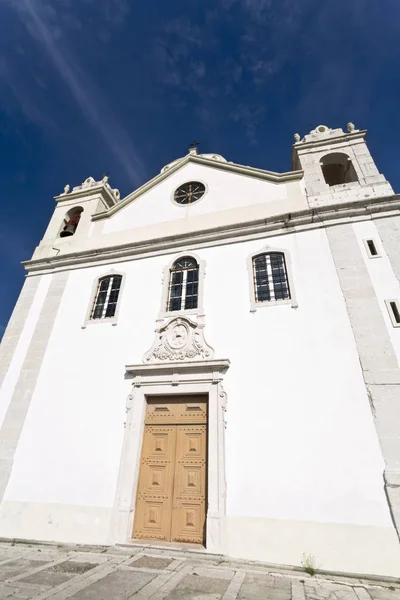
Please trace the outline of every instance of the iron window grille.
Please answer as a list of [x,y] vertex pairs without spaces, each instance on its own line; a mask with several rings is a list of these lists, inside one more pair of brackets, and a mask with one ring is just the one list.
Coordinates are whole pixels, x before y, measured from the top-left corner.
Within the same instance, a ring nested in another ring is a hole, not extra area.
[[193,203],[197,201],[203,196],[205,192],[205,187],[203,183],[197,182],[188,182],[177,188],[174,194],[174,198],[175,202],[182,205],[189,204]]
[[90,319],[101,319],[114,317],[116,310],[122,279],[122,275],[107,276],[99,280],[91,313],[90,315]]
[[291,298],[286,265],[284,254],[280,252],[272,252],[258,255],[253,258],[253,277],[255,297],[256,303],[263,302],[286,300]]
[[171,312],[183,310],[196,309],[198,305],[199,271],[199,266],[194,258],[190,257],[182,257],[176,261],[170,271],[170,275],[168,291],[167,311]]

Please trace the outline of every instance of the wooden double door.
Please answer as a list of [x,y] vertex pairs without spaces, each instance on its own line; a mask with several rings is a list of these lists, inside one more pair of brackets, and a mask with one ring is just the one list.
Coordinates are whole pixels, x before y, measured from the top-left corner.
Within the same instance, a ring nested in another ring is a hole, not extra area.
[[205,534],[207,460],[207,395],[180,397],[153,397],[148,400],[142,449],[133,534],[133,538],[196,543],[204,544]]

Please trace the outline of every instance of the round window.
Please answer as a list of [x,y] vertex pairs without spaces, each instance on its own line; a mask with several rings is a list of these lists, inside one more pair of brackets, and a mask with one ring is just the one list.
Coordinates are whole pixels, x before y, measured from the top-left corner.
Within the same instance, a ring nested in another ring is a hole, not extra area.
[[197,201],[204,195],[205,191],[205,187],[202,183],[198,182],[190,182],[184,184],[177,188],[174,194],[174,201],[179,204],[184,205],[193,203]]

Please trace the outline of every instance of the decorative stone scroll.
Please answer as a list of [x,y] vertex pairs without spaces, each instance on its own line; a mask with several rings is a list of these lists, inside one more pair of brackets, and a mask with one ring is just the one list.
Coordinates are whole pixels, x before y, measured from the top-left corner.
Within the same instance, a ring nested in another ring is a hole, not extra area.
[[214,350],[205,342],[204,338],[203,327],[184,317],[178,317],[171,320],[170,322],[156,330],[156,338],[151,349],[147,352],[143,358],[144,363],[168,362],[169,361],[173,362],[195,360],[203,359],[208,360],[213,358]]

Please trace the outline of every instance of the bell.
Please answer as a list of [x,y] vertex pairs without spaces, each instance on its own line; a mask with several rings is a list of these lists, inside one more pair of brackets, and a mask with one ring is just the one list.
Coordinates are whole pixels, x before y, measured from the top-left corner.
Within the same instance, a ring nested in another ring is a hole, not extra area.
[[60,234],[60,237],[66,237],[74,235],[75,231],[77,226],[72,224],[71,225],[67,225],[62,231]]

